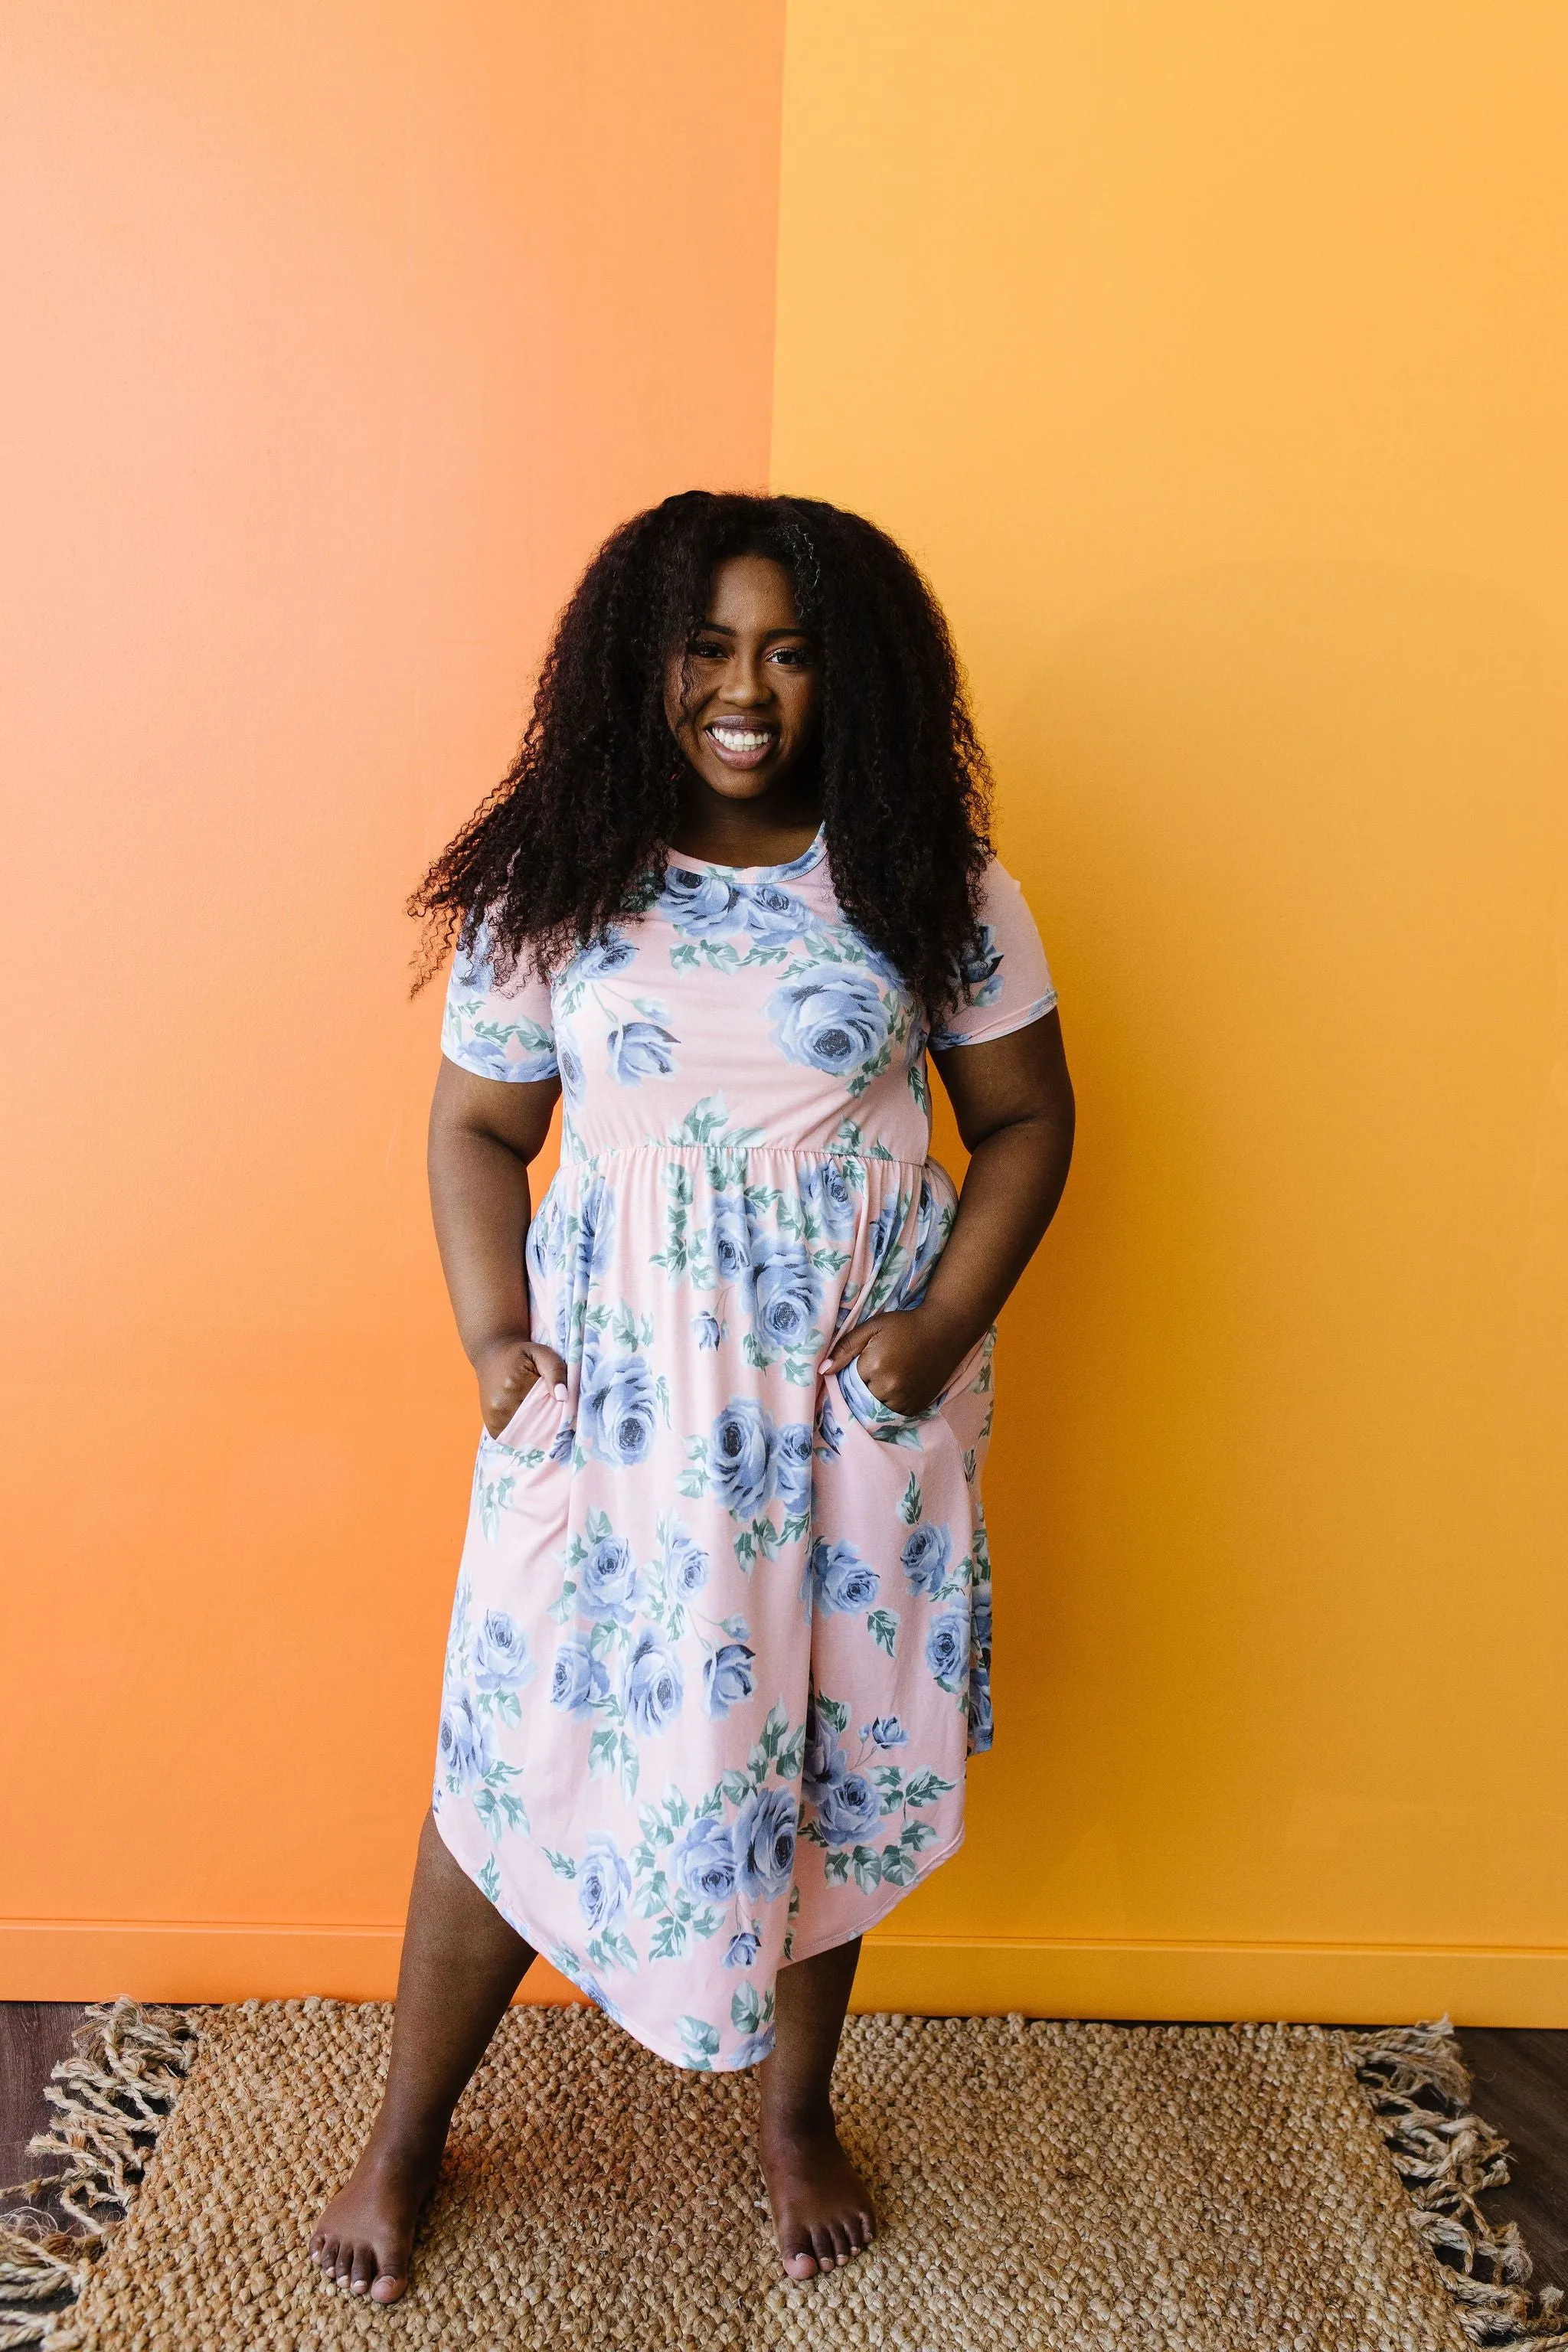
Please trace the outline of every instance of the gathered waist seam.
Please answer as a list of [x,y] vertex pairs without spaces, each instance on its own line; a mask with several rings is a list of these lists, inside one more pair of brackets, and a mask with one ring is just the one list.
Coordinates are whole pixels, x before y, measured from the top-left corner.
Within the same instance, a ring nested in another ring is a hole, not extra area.
[[614,1161],[643,1157],[703,1161],[714,1159],[783,1158],[796,1160],[842,1160],[866,1165],[921,1171],[930,1164],[931,1152],[913,1160],[889,1153],[763,1144],[742,1145],[724,1143],[689,1144],[652,1142],[633,1146],[615,1147],[586,1154],[563,1150],[560,1169],[577,1168],[590,1171]]

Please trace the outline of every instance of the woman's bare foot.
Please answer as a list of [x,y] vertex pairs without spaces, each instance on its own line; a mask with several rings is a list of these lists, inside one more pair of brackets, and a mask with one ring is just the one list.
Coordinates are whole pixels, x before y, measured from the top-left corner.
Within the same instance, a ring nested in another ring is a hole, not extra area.
[[871,2242],[876,2221],[868,2191],[842,2147],[830,2114],[809,2126],[764,2121],[758,2136],[759,2155],[767,2186],[776,2237],[786,2274],[803,2281],[850,2260]]
[[346,2185],[325,2209],[309,2244],[310,2256],[335,2283],[382,2305],[399,2299],[407,2286],[412,2245],[419,2214],[439,2170],[441,2148],[383,2147],[373,2134]]

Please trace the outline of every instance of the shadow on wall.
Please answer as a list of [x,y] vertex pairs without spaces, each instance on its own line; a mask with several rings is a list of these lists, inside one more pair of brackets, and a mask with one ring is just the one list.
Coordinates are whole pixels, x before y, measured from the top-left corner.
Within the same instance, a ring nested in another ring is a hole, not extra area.
[[[1568,1060],[1565,1055],[1562,646],[1529,610],[1470,580],[1393,567],[1328,563],[1216,568],[1151,583],[1064,638],[989,731],[1006,811],[1003,852],[1030,891],[1058,972],[1080,1106],[1080,1150],[1058,1226],[1005,1320],[991,1512],[999,1571],[998,1755],[975,1776],[968,1854],[921,1897],[922,1927],[1016,1934],[1479,1937],[1542,1937],[1541,1895],[1487,1870],[1487,1792],[1462,1742],[1425,1737],[1412,1702],[1452,1679],[1456,1627],[1547,1577],[1565,1530],[1560,1417],[1568,1398]],[[1429,1858],[1451,1840],[1478,1859],[1464,1885],[1443,1885]],[[1031,1822],[1026,1885],[1008,1861],[1023,1804]]]

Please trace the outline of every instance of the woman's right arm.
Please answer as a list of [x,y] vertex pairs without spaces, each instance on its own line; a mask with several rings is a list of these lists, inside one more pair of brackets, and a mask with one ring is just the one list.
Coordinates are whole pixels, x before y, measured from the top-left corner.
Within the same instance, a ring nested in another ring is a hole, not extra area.
[[542,1149],[561,1087],[557,1078],[511,1083],[479,1076],[443,1056],[431,1108],[427,1160],[433,1214],[441,1261],[462,1345],[477,1373],[484,1423],[492,1436],[500,1434],[539,1377],[564,1390],[566,1365],[556,1350],[531,1341],[524,1252],[531,1205],[527,1168]]

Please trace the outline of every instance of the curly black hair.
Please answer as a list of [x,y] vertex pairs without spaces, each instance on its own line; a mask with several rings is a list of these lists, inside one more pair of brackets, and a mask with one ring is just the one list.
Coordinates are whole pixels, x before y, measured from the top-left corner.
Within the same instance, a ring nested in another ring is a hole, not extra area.
[[495,973],[503,981],[523,961],[543,978],[620,915],[651,903],[677,821],[684,761],[666,719],[666,667],[703,619],[715,567],[738,554],[772,557],[789,572],[801,624],[817,640],[822,684],[816,762],[830,873],[843,910],[922,1001],[933,1021],[963,993],[963,971],[978,950],[978,885],[989,852],[990,780],[945,619],[916,565],[888,535],[863,518],[817,499],[691,491],[669,498],[617,528],[592,560],[563,613],[541,674],[531,717],[513,765],[422,879],[408,909],[426,924],[416,988],[437,969],[455,937],[467,948],[483,919]]

